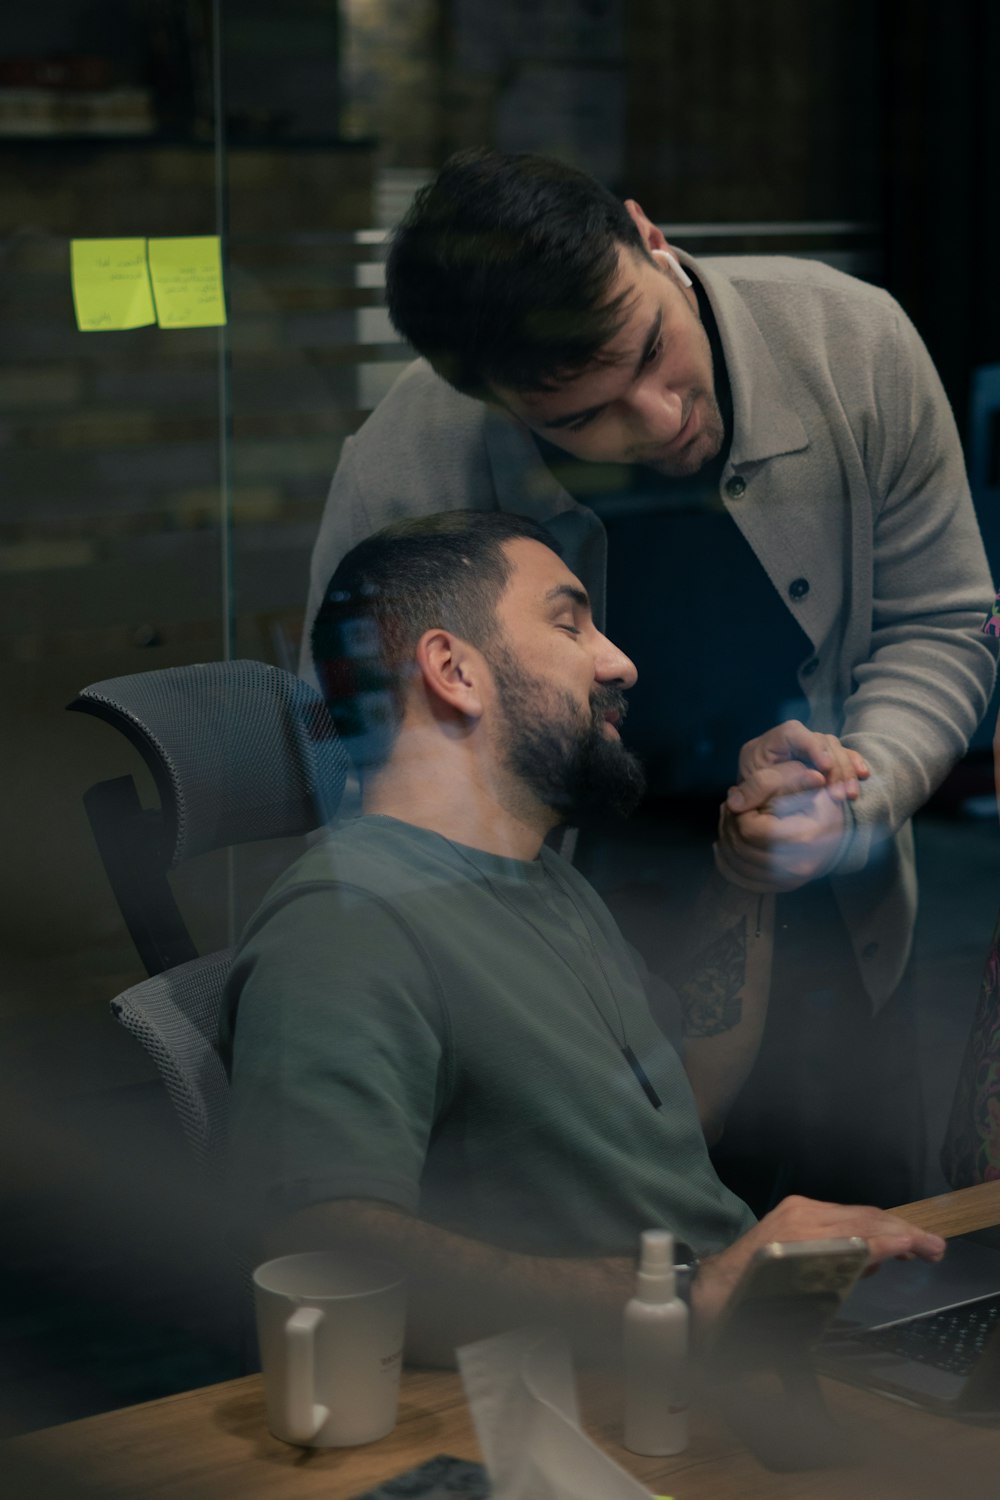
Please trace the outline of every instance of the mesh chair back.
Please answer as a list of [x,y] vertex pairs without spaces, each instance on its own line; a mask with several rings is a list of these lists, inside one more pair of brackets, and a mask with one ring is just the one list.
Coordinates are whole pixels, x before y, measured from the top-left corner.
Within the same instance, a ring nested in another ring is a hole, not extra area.
[[228,949],[187,962],[130,987],[110,1003],[113,1016],[139,1041],[153,1059],[161,1075],[189,1143],[204,1168],[214,1177],[222,1177],[227,1133],[229,1082],[218,1053],[224,987],[232,962],[233,950]]
[[73,705],[116,723],[140,750],[154,777],[161,800],[165,832],[164,860],[171,868],[195,854],[244,842],[305,833],[331,818],[341,798],[348,761],[321,697],[308,685],[284,670],[256,661],[240,660],[178,667],[105,680],[85,688]]

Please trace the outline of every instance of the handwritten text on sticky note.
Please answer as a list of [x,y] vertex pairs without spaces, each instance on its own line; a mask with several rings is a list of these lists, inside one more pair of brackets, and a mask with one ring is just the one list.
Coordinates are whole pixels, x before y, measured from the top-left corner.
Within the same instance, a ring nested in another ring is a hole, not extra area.
[[157,320],[161,328],[184,328],[225,325],[226,319],[219,236],[195,236],[188,237],[152,238],[148,241],[149,266],[155,300]]
[[71,240],[71,279],[77,326],[82,331],[106,331],[136,328],[154,323],[156,319],[148,272],[145,240],[141,238],[99,239]]

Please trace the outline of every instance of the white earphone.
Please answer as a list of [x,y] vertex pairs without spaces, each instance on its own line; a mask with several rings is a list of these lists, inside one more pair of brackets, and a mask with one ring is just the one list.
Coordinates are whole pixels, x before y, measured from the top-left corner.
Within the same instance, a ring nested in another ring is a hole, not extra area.
[[657,249],[650,252],[653,257],[666,263],[682,286],[688,288],[692,287],[692,281],[674,254],[668,250]]

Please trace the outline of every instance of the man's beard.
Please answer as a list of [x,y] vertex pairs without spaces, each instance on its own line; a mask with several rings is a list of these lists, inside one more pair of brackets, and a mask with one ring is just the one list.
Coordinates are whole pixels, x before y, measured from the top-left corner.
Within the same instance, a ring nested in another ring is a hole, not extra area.
[[573,696],[521,671],[509,650],[493,647],[490,662],[503,711],[503,755],[507,767],[542,804],[557,813],[562,821],[585,821],[612,813],[626,818],[640,802],[645,790],[645,775],[640,761],[604,729],[605,717],[610,711],[623,719],[628,705],[619,689],[598,687],[590,694],[591,717],[585,720]]

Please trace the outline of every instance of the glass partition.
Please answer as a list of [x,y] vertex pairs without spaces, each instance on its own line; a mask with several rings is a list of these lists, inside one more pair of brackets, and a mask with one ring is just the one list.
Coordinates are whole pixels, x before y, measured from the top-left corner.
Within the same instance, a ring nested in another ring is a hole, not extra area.
[[[11,1096],[27,1114],[54,1087],[60,1124],[107,1144],[149,1117],[168,1121],[150,1062],[108,1019],[108,999],[144,975],[96,853],[82,798],[93,783],[134,774],[148,803],[156,797],[133,748],[104,724],[64,709],[85,684],[167,666],[245,656],[296,670],[312,543],[342,444],[376,404],[408,357],[383,309],[381,258],[388,229],[451,150],[477,144],[557,153],[634,197],[692,254],[786,253],[815,256],[875,281],[886,280],[890,210],[882,186],[893,130],[878,95],[888,56],[883,6],[662,0],[231,0],[52,0],[7,16],[0,48],[0,455],[0,633],[5,781],[1,923],[8,964],[0,1017]],[[176,895],[200,952],[229,944],[292,849],[274,844],[206,857],[178,872]],[[197,1332],[156,1346],[159,1373],[108,1379],[107,1405],[217,1374],[216,1347]],[[177,267],[178,244],[195,238],[208,259],[194,310],[172,324],[166,310],[188,271]],[[45,1167],[16,1190],[18,1242],[30,1260]],[[988,880],[968,885],[966,909],[985,950],[994,897]],[[41,1419],[85,1410],[82,1381],[47,1406],[38,1378]],[[615,880],[642,864],[643,829],[604,868]],[[980,955],[972,938],[961,953],[962,982],[973,986]],[[133,266],[150,302],[121,293]],[[72,283],[73,241],[92,274]],[[84,1258],[115,1262],[93,1233]],[[209,284],[216,253],[226,321]],[[968,868],[994,858],[983,836]],[[42,1263],[64,1268],[50,1239]],[[969,786],[982,793],[982,764]]]

